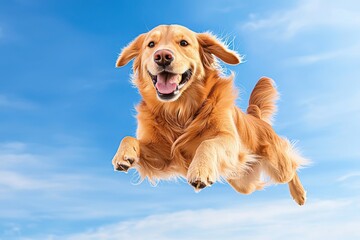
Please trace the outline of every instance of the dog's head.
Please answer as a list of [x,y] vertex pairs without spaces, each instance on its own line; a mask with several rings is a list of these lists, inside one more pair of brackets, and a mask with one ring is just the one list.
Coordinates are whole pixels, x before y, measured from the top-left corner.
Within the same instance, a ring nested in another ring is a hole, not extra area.
[[157,94],[157,98],[161,101],[174,101],[178,99],[186,89],[190,87],[193,82],[200,81],[204,78],[206,70],[213,69],[216,61],[214,56],[229,64],[236,64],[240,63],[240,58],[237,53],[229,49],[220,41],[214,36],[209,33],[196,33],[182,26],[176,25],[161,25],[146,33],[142,34],[127,46],[123,49],[116,62],[116,67],[120,67],[125,65],[135,57],[133,69],[138,79],[137,85],[141,85],[147,87],[151,86],[153,94]]

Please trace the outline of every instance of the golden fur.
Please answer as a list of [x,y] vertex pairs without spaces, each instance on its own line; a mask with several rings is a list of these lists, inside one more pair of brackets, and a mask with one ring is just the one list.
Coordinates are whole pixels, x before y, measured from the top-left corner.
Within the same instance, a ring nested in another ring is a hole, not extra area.
[[[137,108],[138,129],[136,138],[124,137],[112,161],[115,169],[125,171],[132,167],[136,168],[142,178],[153,180],[183,176],[197,191],[224,178],[238,192],[248,194],[263,187],[264,183],[260,179],[261,172],[266,172],[274,183],[289,183],[290,192],[295,201],[302,206],[305,202],[306,193],[295,171],[306,161],[296,151],[289,141],[278,136],[271,126],[271,119],[276,109],[275,102],[278,95],[272,80],[268,78],[261,78],[252,92],[246,114],[234,105],[237,95],[233,85],[233,75],[224,78],[215,57],[229,64],[239,64],[241,59],[236,52],[230,50],[214,36],[208,33],[196,33],[184,27],[176,25],[161,25],[146,33],[142,34],[122,50],[116,64],[117,68],[124,65],[133,59],[133,82],[139,89],[142,99]],[[169,100],[160,99],[150,74],[162,74],[160,68],[154,61],[154,53],[160,49],[166,49],[172,52],[174,58],[169,67],[177,79],[177,84],[181,83],[181,75],[189,69],[192,73],[191,77],[179,91],[177,96]],[[182,46],[181,40],[186,40],[188,45]]]

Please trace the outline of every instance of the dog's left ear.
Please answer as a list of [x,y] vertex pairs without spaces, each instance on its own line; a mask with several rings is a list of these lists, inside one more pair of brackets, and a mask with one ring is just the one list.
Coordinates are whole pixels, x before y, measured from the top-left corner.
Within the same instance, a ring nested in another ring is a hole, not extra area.
[[217,57],[226,63],[235,65],[240,63],[241,62],[241,58],[240,57],[236,52],[231,50],[224,44],[213,35],[209,33],[199,33],[197,36],[200,47],[201,55],[204,55],[204,63],[207,64],[211,63],[213,60],[211,54],[215,55]]
[[123,49],[118,58],[116,62],[116,67],[120,67],[125,65],[134,58],[138,56],[142,46],[143,42],[145,38],[146,34],[145,33],[140,35],[128,45],[124,48]]

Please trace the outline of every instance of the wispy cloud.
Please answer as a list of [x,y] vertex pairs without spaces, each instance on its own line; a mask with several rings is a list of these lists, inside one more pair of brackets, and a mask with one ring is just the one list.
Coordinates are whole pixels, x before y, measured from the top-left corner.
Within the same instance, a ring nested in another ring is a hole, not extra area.
[[54,187],[47,181],[41,181],[34,179],[31,178],[18,173],[10,171],[0,171],[0,186],[18,190],[19,189],[30,190],[48,188]]
[[[81,233],[65,236],[52,236],[52,239],[80,240],[105,239],[103,240],[129,239],[239,239],[240,235],[250,239],[343,239],[353,239],[360,237],[360,233],[352,230],[360,222],[360,217],[353,213],[359,210],[359,202],[350,200],[319,200],[303,207],[288,206],[280,200],[273,202],[269,202],[265,204],[255,204],[248,206],[240,206],[232,208],[206,209],[182,211],[158,215],[153,215],[136,220],[126,221],[111,225],[102,226],[96,229]],[[352,212],[345,219],[338,217]]]
[[92,188],[94,186],[90,186],[86,183],[92,181],[91,175],[77,174],[71,173],[61,174],[55,173],[45,174],[41,174],[37,172],[34,174],[30,174],[25,172],[7,171],[0,171],[0,186],[11,191],[26,190],[24,191],[34,190],[43,192],[50,191],[54,193],[65,192],[70,192],[76,190],[86,191]]
[[337,178],[337,182],[341,185],[341,187],[348,190],[352,192],[357,191],[359,191],[360,187],[360,174],[359,167],[357,171],[355,170],[341,176]]
[[[356,127],[360,118],[360,106],[354,103],[360,102],[360,96],[355,93],[349,93],[345,95],[343,92],[335,92],[335,89],[334,92],[330,94],[320,94],[316,97],[310,100],[305,102],[301,107],[303,108],[305,113],[302,117],[303,122],[308,126],[319,128],[320,127],[325,127],[332,126],[335,124],[341,124],[346,121],[352,123],[351,127]],[[351,116],[351,118],[346,118],[346,116]],[[340,90],[340,86],[338,90]]]
[[309,0],[305,1],[298,1],[297,5],[291,9],[276,11],[265,17],[254,14],[250,16],[252,18],[242,26],[247,30],[259,31],[257,30],[265,31],[273,37],[277,38],[286,39],[291,38],[302,32],[320,27],[324,28],[328,27],[333,28],[338,28],[351,30],[360,27],[360,19],[358,16],[360,6],[357,1],[340,1],[342,2],[319,0]]
[[340,49],[330,50],[330,51],[312,54],[295,57],[291,59],[287,59],[286,62],[287,63],[299,65],[299,64],[304,65],[311,64],[323,61],[333,60],[336,61],[340,61],[345,58],[348,60],[355,57],[358,58],[360,57],[360,45],[357,44],[352,46]]
[[30,110],[34,109],[38,106],[35,103],[28,100],[20,99],[21,98],[10,97],[6,95],[2,94],[0,94],[0,109],[11,109]]
[[18,152],[24,150],[26,148],[26,144],[22,142],[18,142],[14,141],[12,142],[4,142],[0,143],[0,153],[3,152],[7,151],[8,152]]
[[7,169],[17,169],[25,163],[26,163],[27,166],[36,167],[43,165],[41,156],[31,152],[27,151],[28,145],[22,142],[4,142],[0,143],[0,167],[2,170]]
[[[104,168],[109,167],[103,175],[100,170],[89,163],[95,161],[94,150],[77,147],[70,148],[62,145],[60,149],[45,145],[38,145],[21,142],[2,142],[0,146],[0,219],[27,220],[38,219],[64,219],[71,221],[82,219],[90,220],[124,215],[123,209],[115,206],[119,204],[127,205],[127,211],[138,212],[144,208],[136,206],[137,199],[130,201],[129,197],[124,197],[131,189],[124,186],[132,186],[128,181],[120,181],[114,173],[111,167],[111,162],[104,163]],[[114,188],[122,190],[114,193]],[[102,196],[111,196],[103,199]],[[8,207],[13,205],[17,207]]]
[[342,182],[347,181],[347,180],[352,178],[356,178],[360,177],[360,171],[355,171],[357,172],[353,172],[347,173],[348,174],[342,176],[337,179],[338,182]]
[[71,148],[64,146],[58,150],[54,147],[43,145],[28,144],[23,142],[6,142],[0,143],[0,186],[8,192],[22,190],[35,190],[46,191],[50,190],[54,192],[69,191],[76,189],[81,189],[86,190],[92,187],[86,183],[91,180],[92,175],[87,175],[80,171],[59,171],[58,168],[63,167],[62,165],[72,161],[72,163],[77,160],[80,165],[82,161],[79,156],[86,151],[82,148]]
[[337,89],[327,86],[328,89],[322,93],[319,91],[316,96],[308,96],[305,89],[303,91],[295,90],[301,93],[298,102],[293,105],[297,107],[291,111],[295,112],[295,118],[287,117],[288,121],[284,123],[284,127],[287,123],[290,129],[301,126],[299,133],[307,133],[303,138],[300,145],[315,162],[322,161],[339,161],[340,158],[343,161],[358,161],[360,154],[358,150],[359,141],[358,137],[360,133],[359,125],[360,119],[360,106],[354,103],[360,102],[360,97],[357,93],[349,91],[349,87],[356,88],[359,86],[354,80],[353,84],[349,84],[336,85]]

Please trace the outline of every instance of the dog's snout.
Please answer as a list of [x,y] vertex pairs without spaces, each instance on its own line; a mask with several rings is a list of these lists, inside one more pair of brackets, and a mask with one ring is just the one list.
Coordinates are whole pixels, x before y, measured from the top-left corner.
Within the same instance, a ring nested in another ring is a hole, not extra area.
[[173,53],[169,50],[163,49],[159,50],[157,50],[154,54],[154,59],[155,63],[159,65],[160,66],[166,66],[170,65],[170,64],[174,59]]

